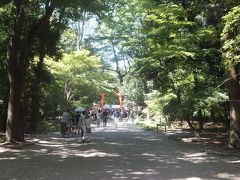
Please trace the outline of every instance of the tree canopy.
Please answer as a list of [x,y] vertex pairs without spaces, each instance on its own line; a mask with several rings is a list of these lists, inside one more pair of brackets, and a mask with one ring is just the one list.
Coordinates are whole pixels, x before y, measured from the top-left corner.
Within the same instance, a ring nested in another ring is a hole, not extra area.
[[[6,131],[6,141],[24,141],[25,128],[35,132],[37,122],[41,120],[39,112],[43,112],[46,116],[54,114],[68,106],[74,108],[79,106],[86,107],[95,102],[100,104],[100,93],[106,94],[106,103],[117,103],[117,98],[113,96],[115,90],[119,91],[123,96],[125,106],[131,111],[135,109],[143,109],[141,117],[158,122],[160,118],[163,122],[186,121],[194,131],[204,129],[204,122],[221,122],[230,133],[229,145],[236,148],[240,148],[240,125],[240,111],[238,102],[240,101],[239,80],[239,22],[240,12],[239,1],[228,0],[220,1],[209,1],[195,0],[191,1],[161,0],[95,0],[90,3],[86,0],[78,1],[55,0],[39,1],[10,1],[6,0],[0,2],[0,59],[1,87],[0,92],[1,116],[0,124],[1,130]],[[85,33],[90,30],[92,31],[86,37]],[[29,123],[29,127],[24,127]]]

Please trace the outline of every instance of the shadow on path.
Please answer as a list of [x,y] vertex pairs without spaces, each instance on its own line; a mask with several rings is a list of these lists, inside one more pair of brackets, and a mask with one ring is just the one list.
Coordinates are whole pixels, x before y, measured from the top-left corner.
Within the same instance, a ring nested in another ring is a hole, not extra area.
[[60,133],[54,133],[46,135],[40,135],[35,138],[36,143],[19,149],[0,147],[0,168],[1,172],[0,179],[33,180],[39,179],[48,180],[74,180],[81,179],[86,180],[103,179],[135,179],[158,180],[206,179],[212,180],[215,179],[235,179],[240,179],[240,172],[239,167],[240,161],[239,157],[224,157],[206,153],[202,151],[200,146],[197,145],[185,144],[181,142],[168,139],[166,135],[147,131],[143,131],[133,125],[128,125],[128,127],[115,127],[111,124],[107,127],[93,128],[91,143],[82,144],[78,136],[71,138],[60,138]]

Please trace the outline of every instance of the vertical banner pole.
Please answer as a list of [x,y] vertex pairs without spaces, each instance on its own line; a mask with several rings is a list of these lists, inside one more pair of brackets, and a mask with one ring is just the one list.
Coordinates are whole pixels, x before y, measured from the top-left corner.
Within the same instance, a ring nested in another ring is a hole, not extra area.
[[122,101],[122,97],[121,93],[118,94],[119,97],[120,109],[122,113],[123,102]]
[[100,93],[101,99],[101,110],[104,111],[104,93]]

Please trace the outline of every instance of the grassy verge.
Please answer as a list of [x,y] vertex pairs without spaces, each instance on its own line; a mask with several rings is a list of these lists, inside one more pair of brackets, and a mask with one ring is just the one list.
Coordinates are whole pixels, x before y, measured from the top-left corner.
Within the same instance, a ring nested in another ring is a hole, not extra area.
[[45,133],[49,132],[60,131],[60,122],[57,120],[50,120],[46,121],[41,121],[39,122],[37,128],[38,126],[37,130],[37,133]]
[[156,129],[156,125],[150,124],[143,121],[139,121],[137,124],[137,125],[146,130],[154,131]]
[[[147,121],[141,120],[137,122],[137,125],[146,130],[155,131],[156,131],[156,126],[158,123],[154,121]],[[165,131],[165,126],[160,126],[159,125],[158,130],[163,131]],[[167,125],[167,130],[172,130],[170,126],[169,128]]]

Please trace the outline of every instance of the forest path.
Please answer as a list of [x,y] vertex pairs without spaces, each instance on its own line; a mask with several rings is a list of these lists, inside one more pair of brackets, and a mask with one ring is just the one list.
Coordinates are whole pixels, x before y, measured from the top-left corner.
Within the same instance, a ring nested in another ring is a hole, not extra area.
[[240,179],[240,169],[239,171],[240,158],[232,156],[222,156],[215,154],[209,154],[202,150],[202,146],[187,144],[180,141],[170,140],[165,134],[152,132],[148,131],[144,131],[134,125],[128,124],[128,127],[114,127],[111,123],[106,127],[93,128],[91,143],[82,144],[79,137],[67,138],[61,138],[59,133],[53,133],[46,135],[38,135],[36,144],[27,146],[23,148],[12,148],[0,147],[0,180],[7,180],[82,180],[130,179],[153,180],[180,180],[184,179],[193,180],[236,179]]

